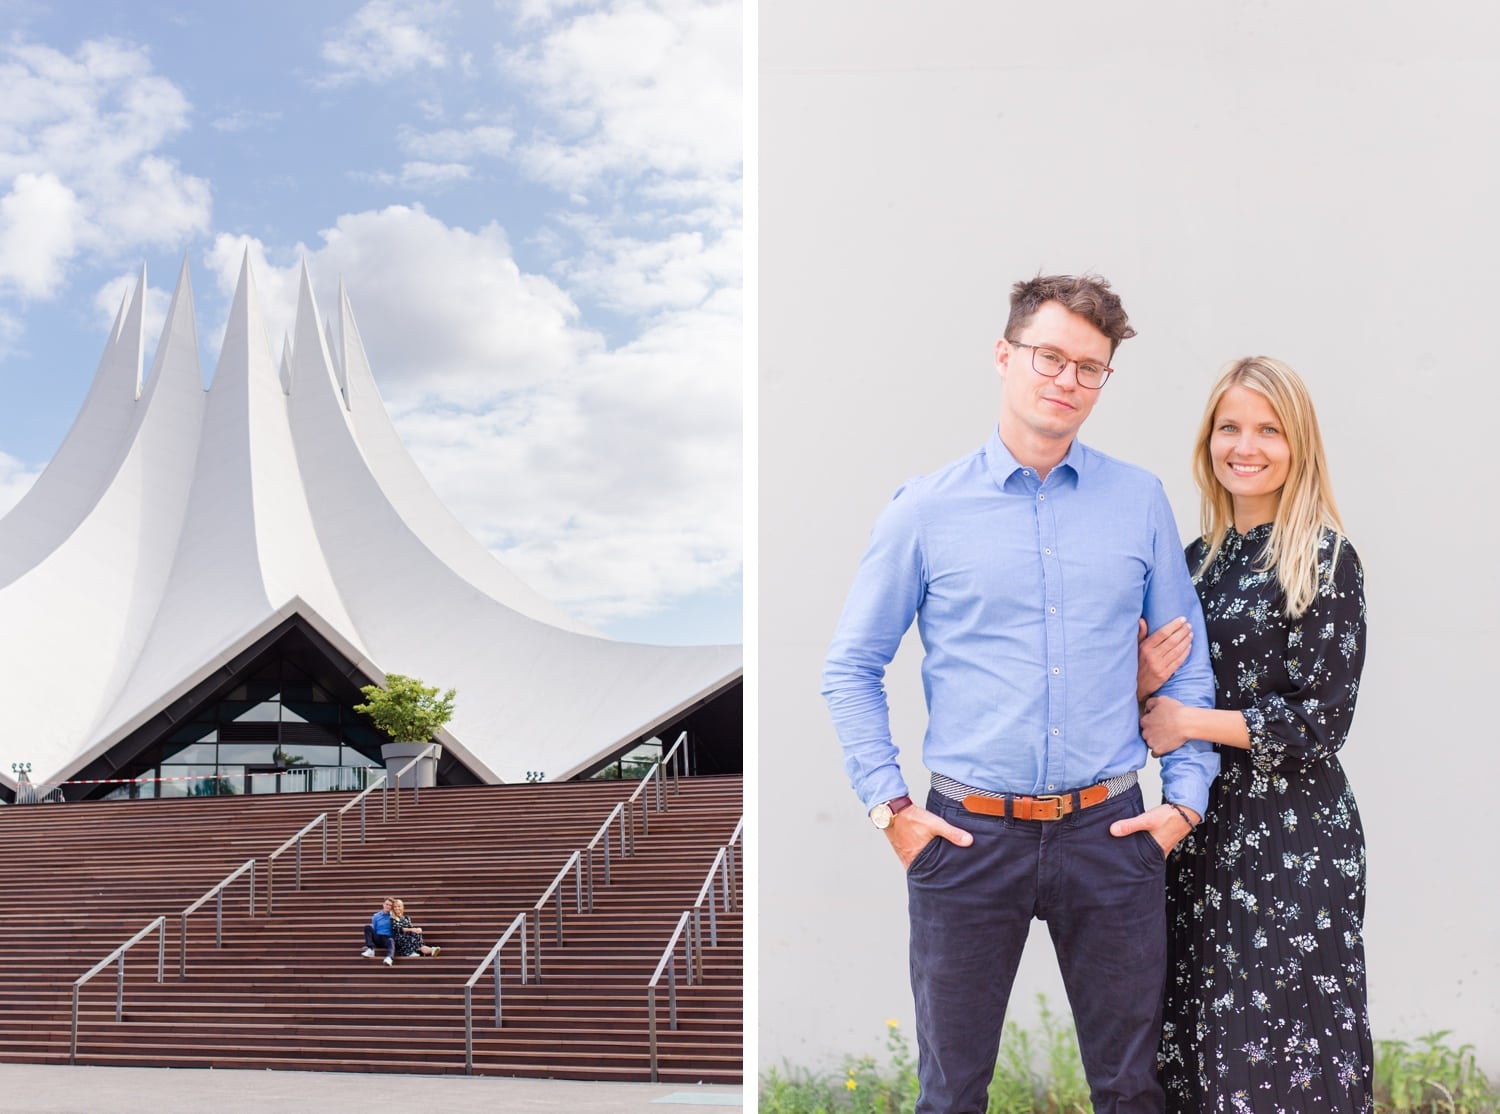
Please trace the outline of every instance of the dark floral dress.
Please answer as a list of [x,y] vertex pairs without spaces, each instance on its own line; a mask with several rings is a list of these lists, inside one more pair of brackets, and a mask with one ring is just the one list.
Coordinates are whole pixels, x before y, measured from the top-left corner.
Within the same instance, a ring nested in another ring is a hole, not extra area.
[[[1170,1111],[1182,1114],[1227,1111],[1263,1114],[1372,1111],[1372,1046],[1368,1016],[1362,927],[1365,903],[1365,845],[1356,803],[1336,754],[1350,730],[1364,658],[1366,619],[1361,565],[1351,545],[1325,531],[1319,551],[1320,592],[1300,620],[1287,619],[1274,572],[1255,571],[1270,524],[1239,535],[1231,530],[1213,564],[1198,580],[1219,707],[1244,713],[1251,749],[1219,747],[1222,763],[1202,825],[1179,845],[1169,862],[1167,892],[1169,959],[1160,1065]],[[1201,540],[1188,548],[1189,567],[1196,569],[1207,547]]]
[[396,953],[398,957],[408,957],[418,955],[423,943],[422,935],[408,931],[414,926],[410,915],[403,915],[399,917],[392,916],[392,929],[395,939]]

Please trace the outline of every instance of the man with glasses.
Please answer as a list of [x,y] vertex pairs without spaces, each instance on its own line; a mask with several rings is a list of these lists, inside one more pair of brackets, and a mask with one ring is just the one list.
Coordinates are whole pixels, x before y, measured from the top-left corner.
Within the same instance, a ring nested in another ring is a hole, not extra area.
[[[1138,729],[1137,632],[1143,618],[1151,630],[1184,616],[1194,635],[1187,660],[1160,691],[1190,706],[1212,707],[1214,696],[1201,615],[1168,501],[1155,476],[1084,446],[1075,438],[1111,376],[1116,346],[1134,334],[1118,297],[1098,276],[1040,276],[1013,287],[1009,320],[994,354],[1003,389],[998,425],[980,450],[902,487],[877,521],[829,651],[823,682],[852,785],[907,871],[911,976],[916,1008],[921,1112],[983,1112],[1012,982],[1034,917],[1046,920],[1065,982],[1096,1112],[1163,1111],[1165,1102],[1155,1071],[1165,970],[1165,856],[1202,816],[1219,759],[1209,744],[1193,740],[1161,761],[1163,804],[1146,810],[1136,778],[1149,753]],[[922,753],[932,782],[926,809],[910,801],[890,732],[883,673],[915,617],[926,652],[922,667],[929,717]]]

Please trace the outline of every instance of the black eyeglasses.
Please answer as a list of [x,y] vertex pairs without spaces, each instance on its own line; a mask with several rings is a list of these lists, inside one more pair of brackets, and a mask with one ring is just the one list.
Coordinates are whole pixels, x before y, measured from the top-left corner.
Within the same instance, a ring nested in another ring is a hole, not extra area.
[[1051,378],[1059,377],[1069,363],[1074,363],[1076,379],[1080,387],[1096,390],[1102,388],[1113,372],[1112,368],[1089,361],[1070,360],[1062,353],[1049,347],[1009,341],[1013,347],[1032,349],[1032,369],[1039,374]]

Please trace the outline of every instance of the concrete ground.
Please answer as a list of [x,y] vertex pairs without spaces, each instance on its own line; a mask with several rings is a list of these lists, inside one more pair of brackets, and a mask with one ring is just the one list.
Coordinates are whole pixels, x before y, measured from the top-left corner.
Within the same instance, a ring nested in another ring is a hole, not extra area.
[[185,1114],[250,1112],[364,1114],[380,1109],[434,1110],[449,1114],[567,1111],[571,1114],[601,1114],[744,1109],[741,1087],[558,1081],[485,1077],[227,1070],[41,1066],[0,1064],[0,1109],[7,1114]]

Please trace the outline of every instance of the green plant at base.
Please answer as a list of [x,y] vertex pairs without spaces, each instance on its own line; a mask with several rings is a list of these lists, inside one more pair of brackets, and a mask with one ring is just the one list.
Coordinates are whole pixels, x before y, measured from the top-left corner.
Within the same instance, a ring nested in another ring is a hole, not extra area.
[[367,685],[360,688],[368,703],[355,705],[354,710],[369,717],[378,727],[396,742],[422,742],[432,738],[452,717],[456,690],[450,689],[440,696],[438,687],[425,686],[419,679],[399,674],[387,674],[385,686]]
[[[1444,1043],[1452,1031],[1442,1030],[1410,1041],[1377,1040],[1374,1070],[1375,1108],[1378,1114],[1500,1114],[1500,1095],[1478,1066],[1473,1045],[1465,1044],[1455,1049]],[[1072,1018],[1052,1013],[1043,995],[1038,995],[1040,1026],[1036,1034],[1011,1022],[1005,1026],[988,1095],[988,1114],[1092,1114]],[[907,1039],[895,1021],[886,1022],[889,1069],[880,1069],[874,1057],[845,1057],[841,1073],[819,1075],[787,1065],[783,1073],[772,1069],[760,1077],[760,1114],[904,1114],[914,1109],[918,1088],[916,1069]],[[1035,1067],[1039,1058],[1046,1073],[1039,1076]]]
[[[760,1077],[759,1114],[910,1114],[914,1109],[918,1091],[916,1064],[907,1038],[894,1020],[888,1020],[886,1042],[889,1064],[883,1069],[872,1056],[845,1058],[840,1072],[819,1074],[788,1065],[781,1071],[772,1068]],[[988,1114],[1071,1114],[1092,1112],[1071,1019],[1052,1014],[1043,995],[1038,995],[1041,1018],[1040,1040],[1034,1039],[1032,1032],[1012,1022],[1005,1026],[988,1097]],[[1039,1053],[1049,1073],[1044,1078],[1034,1069]]]
[[1465,1044],[1453,1050],[1444,1043],[1452,1030],[1442,1030],[1421,1036],[1414,1042],[1391,1040],[1377,1041],[1374,1077],[1377,1111],[1398,1114],[1425,1112],[1452,1114],[1494,1114],[1500,1107],[1500,1098],[1487,1077],[1478,1068],[1473,1045]]

